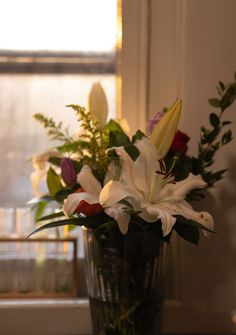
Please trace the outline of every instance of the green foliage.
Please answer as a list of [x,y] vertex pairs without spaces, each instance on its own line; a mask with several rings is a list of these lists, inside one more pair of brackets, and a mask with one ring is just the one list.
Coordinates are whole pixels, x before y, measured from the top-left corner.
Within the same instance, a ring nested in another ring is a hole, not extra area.
[[47,176],[47,184],[49,192],[49,193],[53,198],[62,188],[62,186],[60,177],[51,167],[48,171]]
[[71,143],[73,140],[69,135],[67,127],[66,129],[62,129],[62,122],[56,123],[52,118],[48,118],[43,115],[43,114],[38,113],[34,115],[34,118],[42,124],[48,131],[47,133],[50,139],[53,140],[61,141],[65,143]]
[[[214,163],[216,153],[233,139],[232,132],[228,127],[232,122],[224,119],[226,109],[230,107],[236,98],[236,79],[233,83],[225,84],[220,81],[218,87],[217,86],[218,97],[209,99],[208,101],[211,107],[215,108],[216,112],[209,113],[209,126],[202,126],[200,130],[200,140],[198,144],[198,155],[195,157],[190,157],[186,155],[179,156],[175,164],[174,171],[176,181],[182,180],[186,178],[190,172],[196,175],[200,174],[207,183],[207,188],[215,185],[215,183],[222,179],[227,171],[227,169],[223,169],[214,171],[212,167]],[[197,190],[195,189],[188,195],[187,200],[198,200],[204,197],[204,190]],[[172,164],[173,158],[171,154],[169,153],[166,158],[166,163],[168,167]]]
[[213,107],[218,109],[218,113],[211,113],[209,117],[210,127],[206,128],[205,127],[201,127],[200,141],[198,147],[198,162],[199,160],[198,168],[196,172],[201,174],[203,178],[207,183],[209,187],[213,186],[218,180],[222,179],[227,169],[216,171],[209,170],[209,167],[213,166],[215,155],[219,149],[230,142],[232,139],[232,133],[230,129],[225,130],[225,127],[231,124],[231,121],[225,120],[223,119],[225,110],[230,107],[236,98],[236,81],[228,84],[225,84],[220,81],[217,89],[219,97],[217,98],[212,98],[208,100],[209,104]]

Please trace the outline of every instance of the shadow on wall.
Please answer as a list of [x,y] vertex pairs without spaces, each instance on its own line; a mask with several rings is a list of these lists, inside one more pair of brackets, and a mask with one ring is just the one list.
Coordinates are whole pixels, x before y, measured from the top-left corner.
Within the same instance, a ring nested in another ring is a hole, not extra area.
[[182,258],[183,262],[182,281],[182,290],[181,294],[183,301],[184,307],[216,311],[230,311],[236,308],[236,175],[235,171],[236,161],[236,157],[232,155],[228,158],[227,166],[229,166],[229,171],[224,181],[220,181],[215,190],[208,192],[206,197],[202,202],[192,204],[196,210],[208,211],[213,215],[215,222],[215,229],[217,233],[207,238],[202,235],[198,247],[183,241],[183,251]]

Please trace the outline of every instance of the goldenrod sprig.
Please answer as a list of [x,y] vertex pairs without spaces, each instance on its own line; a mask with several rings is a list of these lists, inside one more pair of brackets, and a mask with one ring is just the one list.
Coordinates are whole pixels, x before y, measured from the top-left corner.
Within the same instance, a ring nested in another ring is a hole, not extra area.
[[69,136],[69,132],[67,128],[63,129],[62,128],[62,122],[56,123],[52,118],[48,118],[43,115],[43,114],[38,113],[34,115],[34,118],[41,123],[44,127],[44,128],[48,129],[47,133],[50,139],[53,140],[61,141],[67,144],[72,143],[73,139]]

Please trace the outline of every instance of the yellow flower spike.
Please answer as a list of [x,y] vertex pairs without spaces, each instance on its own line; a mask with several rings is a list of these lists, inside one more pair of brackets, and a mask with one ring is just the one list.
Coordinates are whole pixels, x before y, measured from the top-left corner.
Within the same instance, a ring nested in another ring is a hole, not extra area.
[[89,95],[88,102],[88,108],[95,120],[97,120],[99,123],[100,128],[102,128],[105,126],[107,119],[108,110],[108,106],[106,96],[104,91],[100,83],[94,83],[92,87]]
[[164,158],[168,151],[171,145],[177,130],[179,120],[181,112],[182,102],[181,100],[177,99],[175,103],[171,106],[158,123],[154,128],[151,134],[150,138],[157,148],[160,155],[160,158]]

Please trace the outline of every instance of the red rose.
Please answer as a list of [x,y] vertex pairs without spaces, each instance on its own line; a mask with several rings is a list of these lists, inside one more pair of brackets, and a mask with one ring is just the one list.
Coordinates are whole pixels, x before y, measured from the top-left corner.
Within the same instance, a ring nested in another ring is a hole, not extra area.
[[[92,216],[98,213],[103,211],[103,207],[98,203],[94,204],[90,204],[83,200],[82,200],[77,207],[75,211],[75,212],[84,214],[86,216]],[[81,192],[85,192],[83,188],[79,188],[76,192],[80,193]]]
[[173,153],[171,154],[178,155],[185,154],[187,151],[188,150],[187,143],[189,140],[190,139],[188,135],[178,130],[175,135],[171,146],[170,151]]

